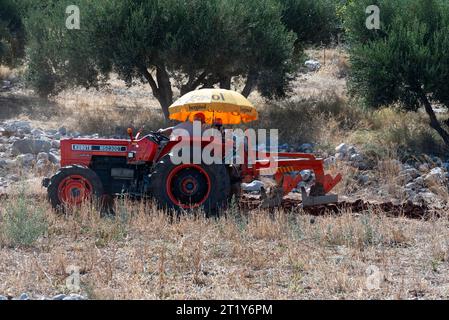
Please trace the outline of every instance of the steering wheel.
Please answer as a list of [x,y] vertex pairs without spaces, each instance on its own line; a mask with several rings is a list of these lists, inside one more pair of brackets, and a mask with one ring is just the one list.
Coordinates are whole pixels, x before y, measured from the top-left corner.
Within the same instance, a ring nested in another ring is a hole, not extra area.
[[149,136],[155,143],[159,144],[164,141],[169,141],[170,139],[170,138],[158,132],[154,132],[152,131],[146,136]]

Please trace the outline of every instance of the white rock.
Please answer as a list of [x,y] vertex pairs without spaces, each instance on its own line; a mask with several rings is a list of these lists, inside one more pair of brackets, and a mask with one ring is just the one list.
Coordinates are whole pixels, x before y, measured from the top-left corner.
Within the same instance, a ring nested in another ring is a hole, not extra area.
[[64,136],[65,135],[67,134],[67,129],[64,127],[60,127],[58,130],[59,133]]
[[36,165],[37,168],[41,170],[46,168],[46,167],[48,164],[48,160],[44,160],[40,159],[42,160],[37,160]]
[[346,158],[344,153],[338,152],[337,152],[334,157],[336,160],[344,160]]
[[339,153],[346,154],[348,150],[348,146],[344,143],[342,143],[335,148],[336,153]]
[[64,300],[65,297],[66,299],[67,295],[63,294],[59,294],[54,296],[50,299],[55,300]]
[[255,180],[250,183],[242,183],[241,185],[241,189],[244,191],[250,192],[253,191],[260,191],[263,186],[264,188],[264,184],[263,182],[258,180]]
[[320,62],[316,60],[311,59],[304,62],[305,65],[308,69],[310,71],[318,71],[321,67],[321,66]]
[[51,147],[55,149],[59,149],[60,147],[60,141],[58,140],[52,140],[51,143]]
[[23,154],[16,157],[17,163],[23,166],[28,166],[32,164],[35,159],[34,155],[29,153],[25,154]]
[[29,300],[30,298],[28,294],[27,293],[23,293],[19,296],[19,300]]
[[438,167],[434,168],[424,177],[424,180],[425,184],[429,186],[430,185],[437,183],[437,184],[440,183],[440,184],[445,182],[447,178],[447,174],[442,168]]
[[54,164],[59,164],[60,162],[60,157],[57,155],[51,152],[47,155],[49,156],[49,161]]
[[4,301],[9,299],[8,298],[2,295],[0,295],[0,301]]
[[34,137],[39,137],[39,138],[45,134],[44,131],[43,131],[39,129],[33,129],[32,128],[31,133]]
[[30,133],[31,131],[31,126],[30,122],[26,121],[16,120],[12,120],[14,121],[9,121],[5,123],[4,127],[5,131],[12,132],[12,133],[17,132],[20,130],[21,131],[25,133]]
[[326,157],[323,162],[326,167],[328,167],[332,165],[336,164],[336,158],[335,156],[331,156],[327,158]]
[[363,156],[357,153],[356,153],[354,155],[353,153],[350,157],[350,160],[356,162],[360,162],[364,160]]
[[63,300],[87,300],[84,297],[78,294],[70,294],[70,295],[63,298]]
[[36,160],[37,159],[39,161],[49,161],[49,154],[45,152],[40,152],[37,156]]
[[411,182],[416,178],[420,176],[420,174],[418,170],[412,167],[407,169],[406,169],[401,172],[400,176],[404,179],[405,183],[407,183]]

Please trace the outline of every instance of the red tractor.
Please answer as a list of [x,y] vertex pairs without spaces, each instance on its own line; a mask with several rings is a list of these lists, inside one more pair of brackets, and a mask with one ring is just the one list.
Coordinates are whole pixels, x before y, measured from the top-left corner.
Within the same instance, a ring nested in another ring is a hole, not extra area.
[[[303,190],[303,206],[337,202],[336,196],[327,194],[341,179],[340,175],[334,178],[324,172],[322,160],[306,153],[275,153],[276,169],[267,168],[268,159],[257,159],[253,165],[200,164],[188,163],[176,165],[171,161],[170,151],[179,141],[169,139],[160,133],[152,132],[142,138],[120,139],[61,139],[61,169],[51,178],[44,179],[43,185],[48,188],[48,197],[53,207],[58,209],[70,205],[77,205],[89,198],[100,198],[123,194],[139,198],[151,195],[162,207],[178,209],[188,209],[202,206],[208,212],[225,206],[231,195],[231,189],[237,189],[243,178],[256,179],[261,175],[273,175],[282,191],[282,196],[287,194],[301,182],[300,170],[311,169],[315,175],[315,183],[307,196]],[[211,143],[223,143],[210,140],[201,142],[202,148]]]
[[[255,179],[262,175],[272,175],[277,182],[276,201],[268,197],[265,205],[277,205],[282,197],[294,189],[301,180],[300,170],[308,169],[314,171],[315,183],[307,194],[302,187],[302,206],[337,202],[337,195],[326,195],[341,179],[340,175],[334,177],[324,173],[323,161],[310,154],[302,153],[284,153],[266,154],[259,159],[249,162],[247,148],[245,152],[243,164],[236,165],[195,163],[191,162],[175,165],[172,160],[170,153],[179,140],[169,138],[157,132],[151,132],[140,139],[129,130],[130,139],[69,139],[61,140],[61,168],[53,177],[44,179],[43,185],[48,188],[48,197],[53,207],[57,209],[79,204],[88,199],[96,198],[105,199],[124,194],[138,198],[152,196],[161,207],[172,209],[186,209],[202,207],[207,213],[226,206],[232,195],[238,192],[241,181]],[[241,95],[233,91],[217,89],[204,89],[191,92],[182,97],[169,108],[172,119],[181,121],[192,120],[195,113],[202,112],[208,115],[208,120],[219,117],[223,123],[232,124],[251,121],[257,119],[257,113],[254,107]],[[200,138],[199,144],[201,149],[211,144],[224,150],[230,141],[212,138],[208,139]],[[191,138],[191,144],[196,138]]]

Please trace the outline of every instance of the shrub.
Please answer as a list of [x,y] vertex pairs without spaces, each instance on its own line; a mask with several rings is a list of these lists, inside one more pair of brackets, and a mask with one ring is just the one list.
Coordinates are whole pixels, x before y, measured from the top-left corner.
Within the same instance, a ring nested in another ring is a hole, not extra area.
[[34,202],[26,195],[23,188],[19,193],[16,198],[7,201],[3,214],[2,232],[8,244],[15,246],[30,246],[41,236],[47,232],[48,226],[43,209],[35,206]]

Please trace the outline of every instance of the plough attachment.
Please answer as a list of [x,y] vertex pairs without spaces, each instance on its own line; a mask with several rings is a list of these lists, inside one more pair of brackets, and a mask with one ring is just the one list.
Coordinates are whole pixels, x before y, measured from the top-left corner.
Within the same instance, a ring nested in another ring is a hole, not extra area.
[[324,174],[324,168],[323,159],[314,157],[314,155],[305,153],[291,153],[285,152],[273,154],[268,153],[264,159],[258,159],[252,168],[245,168],[246,172],[256,178],[260,176],[274,176],[277,185],[271,191],[270,195],[262,194],[262,199],[261,208],[280,206],[284,196],[285,196],[298,186],[299,183],[304,181],[300,171],[307,170],[311,170],[314,174],[314,183],[311,187],[308,194],[305,187],[301,187],[302,207],[307,207],[335,203],[339,202],[337,194],[328,194],[342,179],[341,173],[333,177],[329,174]]

